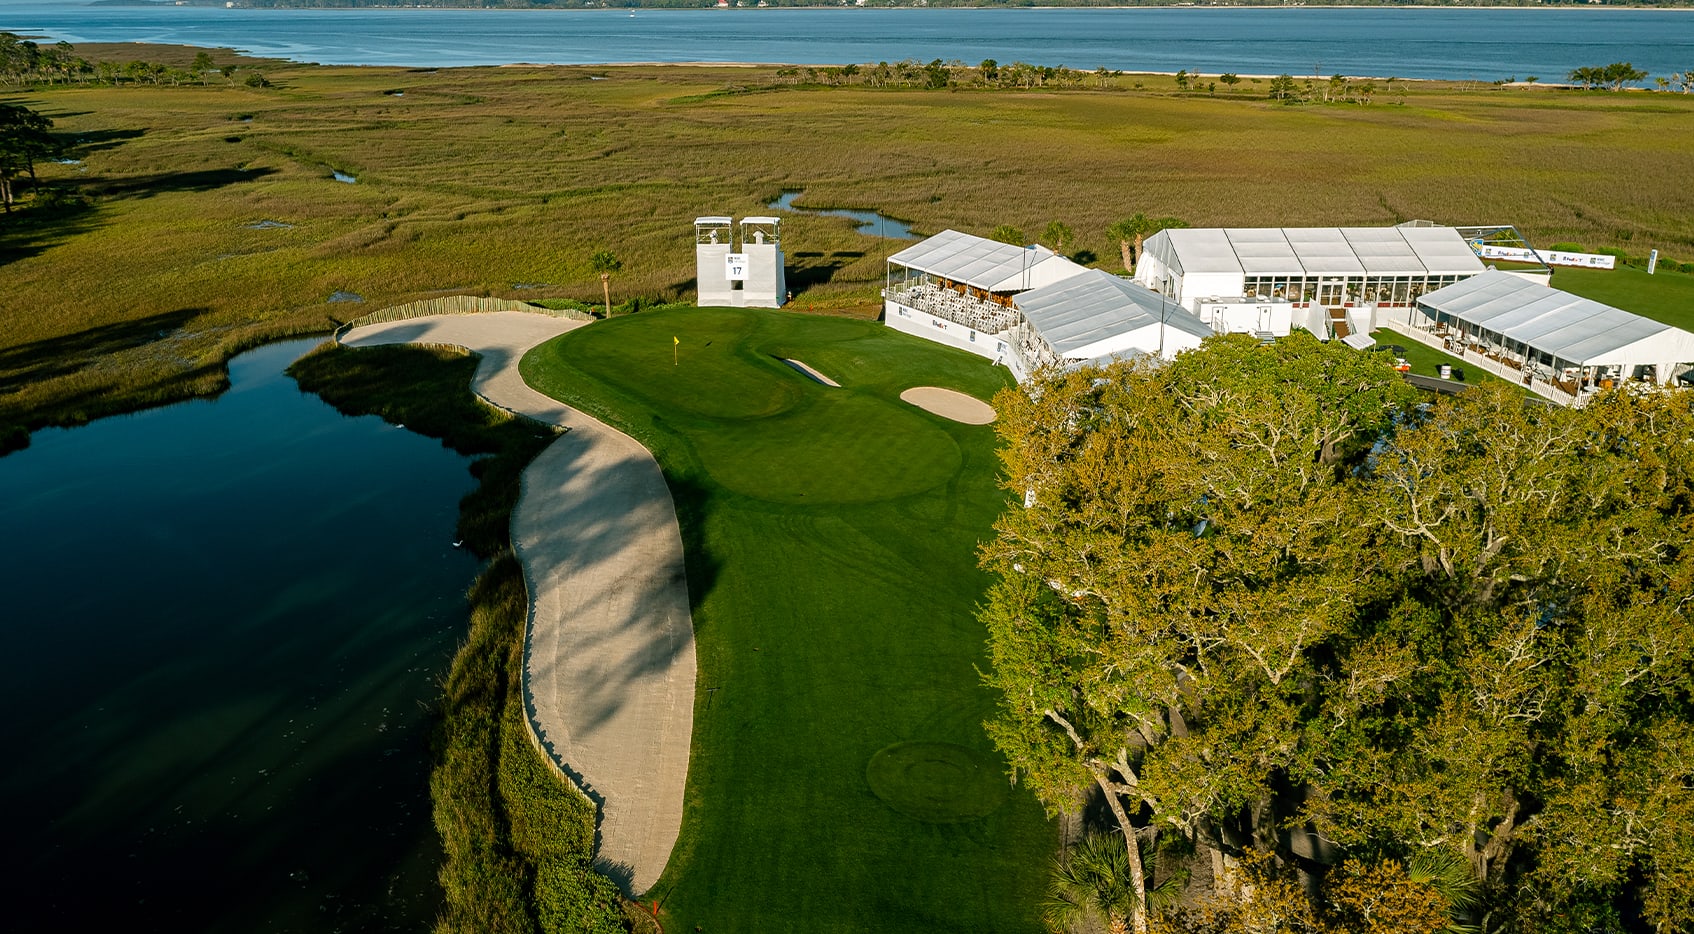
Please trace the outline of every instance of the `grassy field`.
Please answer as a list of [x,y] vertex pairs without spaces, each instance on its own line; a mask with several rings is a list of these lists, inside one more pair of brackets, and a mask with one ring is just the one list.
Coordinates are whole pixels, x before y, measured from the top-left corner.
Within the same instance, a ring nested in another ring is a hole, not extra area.
[[[43,166],[47,181],[90,199],[92,207],[0,217],[0,425],[61,423],[222,386],[221,362],[234,350],[270,336],[327,328],[371,308],[452,291],[516,298],[599,298],[590,253],[608,247],[624,261],[613,296],[679,297],[692,290],[691,218],[701,214],[759,214],[782,189],[803,189],[800,205],[877,208],[929,232],[951,227],[982,234],[1005,222],[1035,233],[1056,218],[1077,231],[1076,248],[1116,267],[1106,225],[1133,212],[1178,215],[1197,225],[1385,224],[1419,216],[1452,223],[1512,221],[1538,242],[1572,241],[1694,259],[1694,95],[1590,94],[1409,84],[1402,103],[1282,106],[1251,81],[1216,95],[1176,94],[1166,78],[1095,91],[944,91],[776,86],[772,69],[657,67],[404,70],[267,64],[274,87],[53,87],[7,94],[55,118],[80,164]],[[791,215],[784,227],[790,282],[803,309],[872,312],[889,242],[861,235],[843,218]]]
[[[853,932],[907,930],[975,932],[1039,930],[1034,908],[1058,834],[1029,794],[1006,786],[1005,768],[980,728],[993,702],[979,678],[985,639],[973,611],[986,585],[974,553],[1006,499],[995,483],[994,432],[936,418],[897,400],[912,385],[938,384],[986,398],[1006,383],[1005,370],[867,322],[756,311],[676,309],[612,319],[544,344],[524,359],[529,382],[628,431],[651,449],[667,472],[682,523],[700,656],[695,729],[683,834],[665,875],[647,898],[660,901],[667,930]],[[780,362],[797,357],[844,385],[826,389]]]
[[1665,322],[1694,332],[1694,276],[1662,269],[1651,277],[1643,269],[1621,266],[1614,270],[1559,268],[1555,270],[1550,284],[1554,287]]

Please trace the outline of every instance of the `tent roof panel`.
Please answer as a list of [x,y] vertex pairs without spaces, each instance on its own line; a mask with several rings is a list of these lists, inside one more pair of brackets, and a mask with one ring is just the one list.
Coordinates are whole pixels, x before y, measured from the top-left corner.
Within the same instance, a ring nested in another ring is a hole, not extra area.
[[[1144,243],[1144,248],[1160,260],[1175,266],[1183,275],[1215,273],[1242,273],[1242,266],[1225,232],[1216,228],[1204,229],[1175,228],[1161,231]],[[1155,248],[1153,243],[1161,237],[1164,241]],[[1173,253],[1175,261],[1169,259]]]
[[[1489,271],[1420,297],[1419,304],[1573,364],[1686,361],[1675,358],[1694,353],[1694,334],[1606,305],[1556,290],[1503,272]],[[1624,360],[1617,355],[1626,351],[1642,355],[1639,359]]]
[[1008,282],[1017,282],[1029,267],[1056,254],[1042,246],[1027,248],[985,239],[949,229],[889,256],[889,262],[979,288],[993,290]]
[[1014,300],[1023,317],[1041,336],[1054,351],[1062,356],[1119,335],[1158,325],[1162,318],[1168,327],[1202,338],[1212,336],[1212,330],[1180,306],[1137,284],[1099,270],[1089,270],[1076,276],[1020,294]]
[[1281,230],[1273,228],[1250,229],[1232,228],[1223,231],[1234,251],[1244,273],[1250,275],[1282,274],[1287,275],[1302,268],[1299,258]]
[[1474,275],[1485,271],[1485,266],[1470,246],[1455,229],[1446,227],[1397,227],[1392,229],[1398,232],[1413,249],[1430,275]]
[[1365,274],[1365,268],[1339,228],[1285,228],[1283,232],[1299,258],[1307,274],[1341,276],[1361,276]]

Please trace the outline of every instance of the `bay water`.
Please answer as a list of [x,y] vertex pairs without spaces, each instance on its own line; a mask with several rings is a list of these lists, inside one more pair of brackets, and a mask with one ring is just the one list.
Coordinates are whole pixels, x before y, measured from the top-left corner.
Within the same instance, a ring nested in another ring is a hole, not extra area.
[[1239,7],[976,9],[885,8],[636,10],[260,9],[183,6],[124,7],[0,0],[0,29],[73,42],[151,42],[234,48],[257,55],[332,64],[438,67],[524,63],[747,62],[819,65],[903,60],[1017,61],[1087,70],[1314,75],[1335,74],[1490,81],[1513,77],[1560,81],[1574,68],[1626,61],[1659,77],[1694,68],[1694,11],[1628,9]]

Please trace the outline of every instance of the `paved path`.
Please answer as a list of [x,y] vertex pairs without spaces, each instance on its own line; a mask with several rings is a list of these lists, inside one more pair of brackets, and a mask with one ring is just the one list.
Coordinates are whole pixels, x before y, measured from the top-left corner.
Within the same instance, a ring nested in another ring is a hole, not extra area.
[[517,372],[524,351],[581,324],[541,315],[502,312],[411,319],[356,328],[342,339],[349,346],[412,342],[460,345],[481,355],[472,389],[498,407],[570,429],[527,468],[511,531],[532,600],[526,642],[526,684],[532,726],[556,762],[601,808],[595,864],[638,896],[661,875],[680,831],[692,726],[696,665],[681,538],[673,502],[657,463],[643,446],[627,436],[528,387]]

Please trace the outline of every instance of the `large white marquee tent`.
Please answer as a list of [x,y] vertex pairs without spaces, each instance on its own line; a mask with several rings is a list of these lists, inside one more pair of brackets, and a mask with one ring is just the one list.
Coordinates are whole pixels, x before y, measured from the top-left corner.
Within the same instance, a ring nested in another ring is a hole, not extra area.
[[1135,282],[1165,294],[1193,312],[1204,298],[1244,297],[1288,301],[1297,307],[1313,305],[1334,308],[1367,305],[1408,305],[1423,293],[1486,271],[1479,257],[1454,227],[1399,226],[1380,228],[1177,228],[1158,232],[1146,241],[1136,268]]
[[1610,382],[1647,379],[1666,385],[1694,364],[1694,333],[1498,271],[1491,271],[1421,297],[1415,326],[1440,336],[1461,351],[1483,353],[1521,369],[1529,379],[1543,378],[1575,394]]

